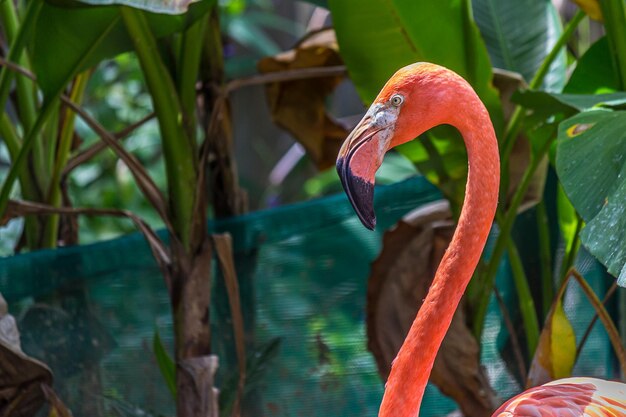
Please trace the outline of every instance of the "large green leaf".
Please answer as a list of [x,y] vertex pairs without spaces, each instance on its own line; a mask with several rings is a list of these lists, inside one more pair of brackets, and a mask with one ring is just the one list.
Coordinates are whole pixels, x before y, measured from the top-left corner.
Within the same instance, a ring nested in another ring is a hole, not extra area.
[[[365,2],[358,0],[330,0],[329,4],[342,57],[361,97],[366,103],[370,103],[391,75],[398,69],[413,62],[430,61],[454,70],[470,82],[488,108],[497,133],[502,130],[503,122],[502,109],[497,92],[491,83],[492,75],[491,66],[485,46],[471,15],[469,0],[451,0],[434,2],[406,0],[373,0]],[[435,133],[430,133],[425,141],[413,141],[398,150],[406,156],[434,183],[440,187],[456,212],[462,200],[467,165],[464,146],[457,133],[452,129],[440,129]]]
[[399,68],[418,61],[430,61],[447,67],[457,72],[471,83],[487,106],[493,119],[501,119],[501,111],[497,93],[491,84],[492,73],[487,51],[474,23],[470,18],[467,0],[429,1],[397,0],[373,0],[365,2],[358,0],[330,0],[329,4],[342,56],[359,93],[365,102],[370,103],[390,76]]
[[[473,0],[472,6],[476,22],[485,41],[493,66],[520,73],[526,81],[530,81],[548,53],[556,42],[562,31],[562,28],[558,14],[552,2],[548,0]],[[551,91],[561,91],[565,83],[567,66],[564,48],[552,65],[544,81],[544,88]]]
[[432,130],[417,141],[412,141],[404,144],[397,148],[399,152],[409,159],[428,180],[439,187],[444,195],[450,202],[452,211],[455,217],[458,217],[463,200],[467,173],[467,152],[458,132],[450,126],[439,126]]
[[513,97],[513,100],[527,108],[543,115],[549,115],[561,113],[566,114],[570,114],[591,109],[595,107],[620,107],[626,105],[626,93],[621,92],[605,94],[559,94],[536,91],[527,90],[516,92]]
[[102,6],[103,5],[110,5],[115,4],[124,5],[155,13],[176,14],[186,13],[190,4],[199,0],[78,0],[89,4]]
[[[62,2],[63,7],[57,4],[46,3],[39,14],[34,33],[32,47],[33,67],[45,96],[53,97],[60,92],[75,74],[98,63],[104,59],[132,49],[132,43],[120,18],[119,6],[86,6],[76,7],[76,2]],[[158,38],[183,30],[200,17],[204,15],[216,0],[204,0],[190,6],[188,13],[181,15],[165,15],[145,12],[153,32]]]
[[581,235],[582,244],[606,266],[610,273],[618,278],[618,284],[626,287],[626,219],[624,201],[626,201],[626,111],[593,110],[581,113],[562,122],[559,127],[556,163],[557,172],[567,196],[586,223]]
[[594,43],[577,62],[576,67],[569,80],[563,92],[578,94],[609,93],[620,89],[620,81],[612,59],[608,41],[605,36]]

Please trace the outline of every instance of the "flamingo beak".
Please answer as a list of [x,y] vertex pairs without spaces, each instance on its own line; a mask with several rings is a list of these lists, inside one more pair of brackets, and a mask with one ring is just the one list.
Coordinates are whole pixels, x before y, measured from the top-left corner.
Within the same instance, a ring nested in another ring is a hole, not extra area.
[[391,120],[383,114],[385,109],[375,109],[373,106],[346,139],[339,152],[336,167],[343,187],[356,213],[363,225],[372,231],[376,224],[376,218],[373,207],[375,174],[382,163],[384,155],[388,149],[393,130],[395,119]]

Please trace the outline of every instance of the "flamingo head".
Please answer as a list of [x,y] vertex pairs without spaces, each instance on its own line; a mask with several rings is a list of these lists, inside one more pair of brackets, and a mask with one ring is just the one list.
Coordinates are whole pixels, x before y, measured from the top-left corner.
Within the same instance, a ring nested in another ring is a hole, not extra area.
[[439,87],[449,78],[449,71],[437,65],[426,63],[417,63],[405,67],[397,71],[383,88],[362,119],[345,140],[339,152],[336,167],[343,186],[353,207],[364,226],[373,230],[376,223],[373,202],[375,174],[382,163],[385,154],[389,149],[413,139],[433,126],[444,122],[448,108],[442,101],[449,100]]

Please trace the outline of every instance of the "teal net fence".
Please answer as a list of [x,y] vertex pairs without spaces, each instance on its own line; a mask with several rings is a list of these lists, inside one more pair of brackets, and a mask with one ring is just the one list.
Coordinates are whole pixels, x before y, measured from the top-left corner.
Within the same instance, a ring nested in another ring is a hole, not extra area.
[[[441,197],[437,190],[422,178],[414,178],[398,184],[376,188],[375,206],[378,217],[378,232],[370,232],[360,225],[344,195],[254,213],[209,225],[212,230],[232,233],[246,324],[248,354],[256,363],[245,408],[250,416],[375,416],[384,389],[373,359],[366,347],[364,303],[370,264],[380,251],[382,233],[410,210]],[[46,362],[55,373],[55,388],[77,416],[141,415],[174,416],[174,403],[156,364],[152,344],[156,329],[168,347],[172,342],[172,322],[166,288],[144,239],[137,234],[105,242],[0,259],[0,288],[20,326],[24,351]],[[483,339],[483,363],[494,386],[504,399],[521,389],[503,362],[500,351],[505,347],[506,332],[496,304],[492,301]],[[236,366],[228,305],[219,278],[215,278],[212,320],[215,350],[220,357],[220,384],[226,384]],[[616,365],[604,330],[596,324],[574,373],[614,378]],[[569,291],[565,307],[580,338],[594,313],[579,290]],[[441,395],[435,387],[429,387],[422,410],[422,416],[443,416],[455,409],[455,404]],[[578,265],[600,295],[611,282],[587,254],[580,255]],[[515,301],[505,262],[497,279],[504,298]]]

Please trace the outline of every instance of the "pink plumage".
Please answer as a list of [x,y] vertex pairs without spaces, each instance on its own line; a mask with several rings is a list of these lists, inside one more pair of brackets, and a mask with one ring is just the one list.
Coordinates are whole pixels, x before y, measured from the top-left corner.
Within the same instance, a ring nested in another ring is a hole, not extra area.
[[532,388],[514,397],[501,406],[492,416],[497,417],[611,417],[626,416],[626,385],[622,383],[609,381],[593,378],[566,378]]
[[[465,289],[479,260],[495,214],[498,197],[500,168],[497,140],[487,110],[469,84],[454,72],[434,64],[418,63],[400,69],[386,84],[362,120],[345,142],[339,154],[337,166],[342,183],[359,217],[367,227],[374,228],[375,218],[372,206],[374,175],[388,149],[411,140],[432,127],[442,124],[449,124],[457,128],[463,137],[468,152],[469,168],[465,199],[455,233],[436,274],[427,296],[393,364],[378,417],[417,417],[423,395],[436,355]],[[626,417],[626,384],[590,378],[567,378],[532,388],[508,401],[496,411],[493,417]]]

